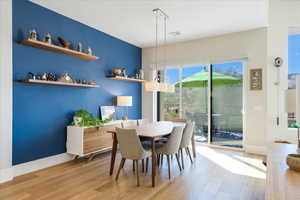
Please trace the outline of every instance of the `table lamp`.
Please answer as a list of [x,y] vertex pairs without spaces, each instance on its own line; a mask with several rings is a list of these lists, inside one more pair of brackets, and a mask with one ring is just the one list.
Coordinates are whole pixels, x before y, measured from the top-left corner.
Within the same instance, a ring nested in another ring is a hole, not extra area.
[[122,120],[128,120],[128,107],[131,106],[132,106],[132,96],[117,96],[116,98],[116,102],[117,106],[122,107],[126,107],[126,111],[125,115],[123,112]]

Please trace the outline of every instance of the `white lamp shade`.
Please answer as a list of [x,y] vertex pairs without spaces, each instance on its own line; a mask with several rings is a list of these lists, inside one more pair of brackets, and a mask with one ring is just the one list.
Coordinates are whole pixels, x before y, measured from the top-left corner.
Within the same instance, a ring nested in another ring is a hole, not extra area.
[[159,91],[162,92],[168,92],[169,89],[169,85],[166,83],[159,83]]
[[132,106],[132,96],[117,96],[117,101],[116,99],[117,106],[127,106],[125,107],[129,106]]
[[169,84],[168,87],[168,92],[173,93],[175,92],[175,85],[173,85]]
[[144,87],[145,91],[152,92],[158,91],[159,89],[159,83],[155,81],[148,81],[144,83]]

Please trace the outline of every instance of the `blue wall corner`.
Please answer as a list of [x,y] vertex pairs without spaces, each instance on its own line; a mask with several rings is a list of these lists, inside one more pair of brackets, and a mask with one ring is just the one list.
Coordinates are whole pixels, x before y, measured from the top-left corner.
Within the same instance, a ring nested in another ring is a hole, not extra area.
[[[129,119],[137,119],[141,117],[141,84],[106,79],[105,76],[111,69],[118,67],[126,68],[129,74],[134,75],[141,65],[141,49],[137,47],[61,15],[26,0],[13,0],[13,71],[14,75],[13,94],[13,165],[22,163],[58,154],[65,152],[66,132],[66,126],[72,121],[72,113],[78,109],[85,109],[94,114],[94,116],[99,116],[99,106],[104,105],[112,105],[112,100],[115,96],[122,95],[126,95],[133,96],[133,106],[129,108]],[[37,30],[41,39],[45,33],[51,33],[53,40],[60,36],[73,43],[81,42],[85,48],[92,47],[94,54],[101,57],[101,59],[94,61],[81,60],[77,58],[33,48],[19,44],[20,41],[28,36],[28,31],[34,28]],[[40,74],[44,72],[53,72],[57,74],[69,73],[76,79],[83,78],[96,81],[100,88],[78,88],[58,86],[37,85],[23,84],[16,81],[20,79],[26,78],[28,72],[31,72]]]

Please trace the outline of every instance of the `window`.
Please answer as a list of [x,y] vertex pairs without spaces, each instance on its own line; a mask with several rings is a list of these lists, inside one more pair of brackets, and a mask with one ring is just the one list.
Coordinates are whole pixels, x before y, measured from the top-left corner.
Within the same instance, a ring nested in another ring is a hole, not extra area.
[[296,122],[296,105],[290,105],[296,102],[294,101],[296,90],[296,79],[300,74],[300,34],[295,34],[293,35],[289,35],[288,42],[288,82],[287,101],[289,102],[288,115],[288,127],[291,127],[292,124]]

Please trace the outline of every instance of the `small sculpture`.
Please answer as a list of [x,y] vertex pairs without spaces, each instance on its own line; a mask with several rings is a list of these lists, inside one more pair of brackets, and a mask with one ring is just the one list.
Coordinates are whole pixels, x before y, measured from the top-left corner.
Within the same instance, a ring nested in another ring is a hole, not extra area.
[[58,41],[62,44],[64,48],[69,48],[71,44],[71,43],[64,40],[63,38],[59,37],[58,36]]
[[29,34],[29,39],[36,40],[37,40],[37,33],[35,29],[34,29],[30,31]]
[[52,42],[52,41],[50,33],[47,33],[44,38],[44,42],[45,42],[49,44],[53,43]]
[[89,47],[87,50],[87,54],[90,55],[92,55],[92,49]]
[[34,73],[30,72],[28,72],[28,75],[32,76],[30,78],[30,79],[35,80],[36,80],[36,77]]
[[47,80],[47,73],[43,73],[41,77],[41,80]]
[[55,81],[56,78],[54,74],[52,73],[47,73],[47,80],[50,81]]
[[70,83],[76,83],[76,81],[74,81],[74,79],[67,73],[65,73],[59,77],[57,81],[61,82]]
[[83,50],[82,45],[81,43],[78,43],[77,47],[77,51],[80,52],[84,51]]

